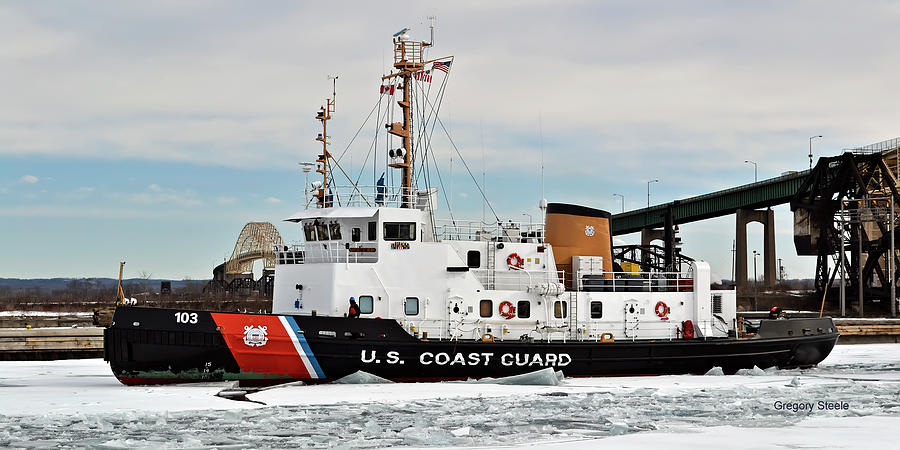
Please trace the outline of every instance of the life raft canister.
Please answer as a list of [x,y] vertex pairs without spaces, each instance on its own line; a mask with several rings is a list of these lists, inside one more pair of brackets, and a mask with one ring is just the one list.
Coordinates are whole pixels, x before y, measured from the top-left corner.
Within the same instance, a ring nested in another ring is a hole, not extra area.
[[499,306],[499,312],[501,316],[507,319],[511,319],[515,317],[516,313],[516,307],[509,301],[503,301]]
[[682,335],[683,339],[692,339],[695,337],[694,330],[694,326],[692,320],[687,320],[682,323]]
[[665,302],[659,301],[655,307],[655,312],[660,318],[660,320],[668,320],[668,314],[670,313],[670,309]]
[[524,264],[524,259],[516,253],[511,253],[507,259],[507,266],[514,267],[519,269],[523,268]]

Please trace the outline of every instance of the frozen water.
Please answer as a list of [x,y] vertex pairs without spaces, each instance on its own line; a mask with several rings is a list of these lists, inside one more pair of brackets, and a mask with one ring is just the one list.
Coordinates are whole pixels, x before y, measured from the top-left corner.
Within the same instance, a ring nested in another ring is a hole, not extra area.
[[718,366],[714,366],[708,371],[703,375],[710,376],[724,376],[724,372],[722,368]]
[[461,437],[470,435],[471,431],[471,427],[469,426],[465,426],[467,427],[462,427],[451,431],[451,434],[456,437]]
[[364,371],[358,371],[334,381],[334,383],[341,384],[381,384],[392,383],[392,381],[386,379],[369,373]]
[[[292,385],[246,394],[251,402],[230,400],[215,396],[220,390],[233,388],[230,382],[156,387],[128,387],[118,384],[103,361],[0,362],[0,447],[198,448],[341,447],[378,448],[388,447],[551,446],[583,448],[608,445],[614,448],[624,446],[682,448],[712,448],[697,444],[705,440],[738,448],[781,446],[811,448],[825,446],[864,447],[870,444],[896,442],[900,434],[900,344],[883,344],[860,346],[840,346],[817,368],[805,370],[752,370],[756,376],[674,376],[566,379],[552,386],[457,383]],[[829,402],[840,407],[819,409],[819,402]]]
[[509,385],[554,386],[558,385],[564,378],[561,371],[557,372],[552,368],[547,368],[524,374],[517,375],[499,378],[491,378],[489,377],[477,380],[470,380],[471,383]]
[[752,369],[739,369],[736,373],[736,375],[743,376],[765,376],[766,372],[755,365]]

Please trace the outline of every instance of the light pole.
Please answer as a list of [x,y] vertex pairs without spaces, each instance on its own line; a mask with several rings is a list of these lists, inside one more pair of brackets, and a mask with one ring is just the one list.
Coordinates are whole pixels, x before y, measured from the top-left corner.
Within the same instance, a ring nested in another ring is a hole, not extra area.
[[621,211],[623,214],[625,210],[624,205],[624,195],[614,193],[613,196],[616,197],[616,196],[621,197]]
[[758,288],[757,268],[757,256],[759,256],[759,254],[757,250],[753,250],[754,268],[754,283]]
[[650,206],[650,184],[654,182],[659,182],[658,178],[647,182],[647,207],[649,210]]
[[778,280],[781,282],[785,281],[784,280],[784,269],[782,257],[777,259],[778,263]]
[[533,219],[531,214],[529,213],[522,213],[523,216],[528,216],[529,220],[529,228],[532,223],[533,223]]
[[754,164],[754,182],[755,184],[758,180],[758,166],[757,162],[749,160],[745,160],[744,163]]
[[815,135],[817,136],[811,136],[809,139],[809,167],[811,170],[813,162],[813,157],[811,145],[814,138],[821,138],[824,136],[820,135]]

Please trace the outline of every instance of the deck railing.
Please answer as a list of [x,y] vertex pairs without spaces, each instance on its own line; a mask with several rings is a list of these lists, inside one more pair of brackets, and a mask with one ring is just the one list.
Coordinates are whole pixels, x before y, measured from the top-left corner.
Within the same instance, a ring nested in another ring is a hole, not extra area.
[[601,272],[581,276],[576,281],[576,287],[577,291],[600,292],[691,292],[695,289],[692,275],[679,272],[662,272],[627,274],[620,272]]
[[895,138],[861,147],[844,149],[845,152],[849,151],[855,154],[863,155],[883,152],[900,148],[900,138]]
[[[395,186],[373,186],[357,185],[353,186],[333,185],[328,188],[325,193],[325,203],[327,207],[374,207],[378,206],[397,207],[410,204],[420,207],[429,206],[433,207],[432,202],[436,201],[436,196],[432,195],[436,190],[421,190],[411,189]],[[314,194],[318,191],[314,190],[309,204],[314,205],[318,199]]]
[[[591,319],[585,316],[589,314],[588,308],[584,308],[585,313],[579,313],[578,319],[567,317],[547,320],[517,319],[506,319],[499,317],[479,318],[461,323],[457,321],[442,319],[405,319],[401,321],[402,325],[418,338],[462,340],[481,339],[488,334],[496,341],[520,341],[524,339],[549,342],[560,341],[602,341],[604,333],[609,333],[615,341],[632,341],[641,339],[668,340],[676,340],[683,339],[681,321],[642,320],[637,322],[626,322],[625,320]],[[712,330],[712,337],[695,331],[696,339],[727,336],[737,325],[735,320],[727,321],[715,318],[711,320],[691,320],[696,330]],[[522,328],[512,331],[509,326],[528,324],[531,328]]]
[[500,242],[521,242],[544,243],[544,225],[539,223],[521,222],[515,222],[485,223],[481,221],[455,220],[440,219],[435,221],[436,235],[439,240],[495,241]]
[[317,242],[307,244],[280,246],[276,249],[276,261],[277,265],[292,264],[317,263],[373,263],[378,261],[377,251],[374,246],[363,246],[355,245],[349,246],[345,243],[339,242]]
[[551,283],[561,283],[564,275],[564,271],[538,271],[516,270],[512,271],[487,269],[471,269],[470,271],[486,289],[499,290],[510,290],[527,291],[542,284]]

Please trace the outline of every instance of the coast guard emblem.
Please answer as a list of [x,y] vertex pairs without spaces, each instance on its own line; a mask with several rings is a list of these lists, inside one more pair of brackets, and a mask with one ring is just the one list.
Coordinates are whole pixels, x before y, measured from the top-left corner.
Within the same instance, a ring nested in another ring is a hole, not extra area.
[[254,346],[258,347],[266,345],[268,341],[267,334],[267,326],[244,326],[244,343],[249,346],[254,347]]
[[589,237],[594,236],[595,232],[594,227],[590,225],[587,225],[585,228],[585,235]]

